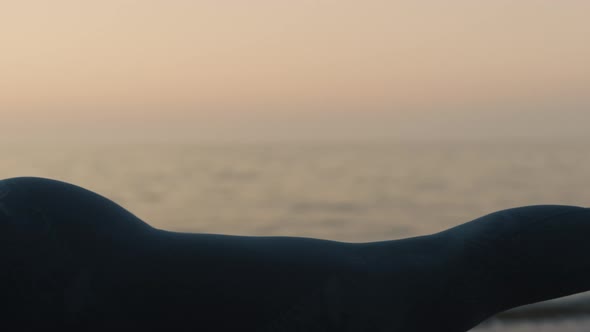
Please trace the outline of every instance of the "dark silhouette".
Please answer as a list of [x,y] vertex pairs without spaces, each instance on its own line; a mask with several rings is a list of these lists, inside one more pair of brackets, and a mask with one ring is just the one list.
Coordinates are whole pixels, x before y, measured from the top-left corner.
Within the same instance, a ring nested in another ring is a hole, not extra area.
[[256,237],[177,233],[153,228],[110,200],[76,186],[57,181],[38,178],[14,178],[0,181],[1,322],[13,331],[55,330],[60,331],[300,331],[467,331],[490,316],[513,307],[590,290],[590,210],[582,207],[550,205],[531,206],[499,211],[436,234],[398,240],[368,243],[349,243],[296,237]]

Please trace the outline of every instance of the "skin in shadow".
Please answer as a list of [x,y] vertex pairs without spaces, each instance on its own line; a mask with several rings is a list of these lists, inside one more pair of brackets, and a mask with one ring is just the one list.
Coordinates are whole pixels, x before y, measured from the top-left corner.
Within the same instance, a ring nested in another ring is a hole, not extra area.
[[590,290],[590,210],[582,207],[555,205],[528,206],[499,211],[435,234],[398,240],[366,243],[347,243],[309,238],[283,237],[254,237],[170,232],[154,228],[110,200],[77,186],[53,180],[27,177],[0,180],[0,260],[2,264],[0,309],[3,324],[13,331],[32,331],[54,329],[66,331],[418,331],[460,332],[468,330],[497,313],[519,306]]

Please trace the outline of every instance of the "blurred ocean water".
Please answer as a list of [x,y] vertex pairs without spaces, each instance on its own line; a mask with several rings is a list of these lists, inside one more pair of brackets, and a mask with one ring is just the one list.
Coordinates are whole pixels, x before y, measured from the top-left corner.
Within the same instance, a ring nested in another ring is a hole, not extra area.
[[[545,204],[589,205],[590,163],[590,142],[484,143],[437,142],[425,143],[376,142],[372,143],[289,143],[231,144],[91,145],[71,144],[66,146],[46,145],[1,146],[0,178],[20,176],[37,176],[53,178],[80,185],[112,199],[155,227],[179,231],[249,235],[274,235],[305,236],[357,242],[393,239],[436,232],[468,221],[494,211],[522,205]],[[481,331],[586,331],[590,325],[583,318],[529,322],[533,316],[523,313],[519,319],[494,319],[474,330]],[[568,297],[555,304],[567,309]]]

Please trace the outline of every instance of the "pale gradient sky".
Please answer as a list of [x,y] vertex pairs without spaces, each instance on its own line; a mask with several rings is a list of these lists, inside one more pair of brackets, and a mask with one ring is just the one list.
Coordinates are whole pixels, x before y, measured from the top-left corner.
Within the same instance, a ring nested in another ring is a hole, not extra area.
[[4,134],[53,133],[60,136],[151,137],[226,139],[431,137],[584,136],[590,120],[590,1],[516,0],[473,1],[465,0],[432,1],[254,0],[247,1],[125,0],[82,1],[59,0],[47,1],[14,0],[0,2],[0,128]]

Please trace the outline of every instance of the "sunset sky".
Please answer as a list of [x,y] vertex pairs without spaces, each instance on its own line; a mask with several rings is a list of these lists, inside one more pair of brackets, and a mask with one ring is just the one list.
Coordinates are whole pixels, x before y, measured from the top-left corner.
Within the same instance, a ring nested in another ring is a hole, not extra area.
[[590,118],[590,2],[578,0],[411,1],[255,0],[246,1],[172,0],[35,1],[21,0],[0,2],[0,129],[6,137],[53,135],[66,138],[95,137],[245,140],[252,139],[357,139],[372,138],[585,136]]

